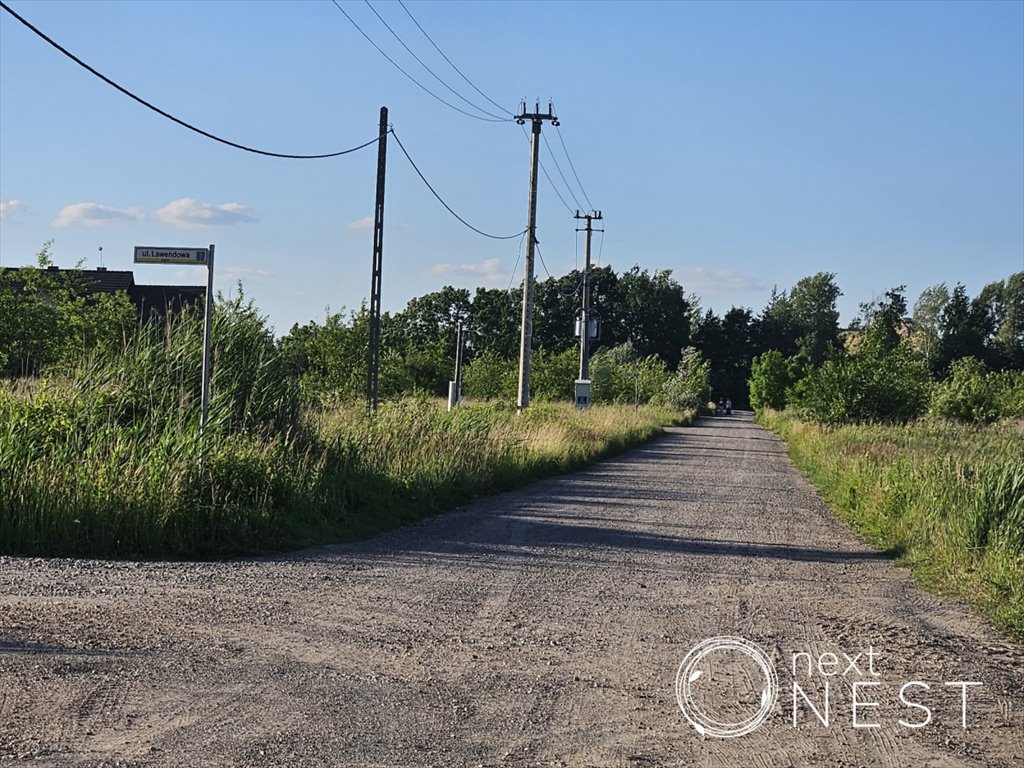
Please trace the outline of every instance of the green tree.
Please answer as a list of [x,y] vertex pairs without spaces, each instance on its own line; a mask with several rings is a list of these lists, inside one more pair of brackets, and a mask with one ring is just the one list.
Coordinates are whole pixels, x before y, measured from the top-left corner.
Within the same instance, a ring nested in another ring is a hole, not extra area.
[[474,354],[490,352],[509,360],[518,355],[522,292],[519,288],[511,290],[477,288],[471,306],[469,333],[469,345]]
[[920,416],[927,409],[930,381],[926,365],[914,356],[908,345],[902,344],[890,350],[879,339],[868,337],[855,355],[831,357],[796,383],[787,393],[787,398],[801,417],[825,423],[866,422],[904,422]]
[[923,353],[930,366],[937,351],[941,332],[942,313],[950,298],[949,292],[945,283],[940,283],[924,290],[914,304],[912,316],[916,331],[919,335]]
[[706,402],[708,395],[710,364],[695,347],[688,347],[682,350],[679,364],[675,372],[668,376],[662,386],[661,400],[667,405],[680,410],[697,408]]
[[592,357],[590,366],[591,380],[591,400],[596,403],[631,403],[638,399],[640,403],[645,403],[656,397],[660,397],[669,373],[664,361],[655,355],[644,357],[639,356],[630,342],[615,347],[603,349]]
[[798,352],[797,341],[799,334],[795,322],[792,303],[785,291],[779,291],[777,287],[773,289],[767,305],[755,321],[753,331],[755,342],[755,352],[778,351],[785,357],[793,356]]
[[987,308],[983,303],[971,301],[963,285],[958,283],[941,313],[940,330],[941,335],[934,361],[935,370],[944,375],[949,372],[952,362],[963,357],[974,357],[978,359],[984,359],[986,355],[986,341],[992,330],[992,320]]
[[834,273],[820,272],[813,276],[804,278],[797,282],[790,293],[789,301],[793,324],[797,332],[797,350],[801,352],[815,364],[821,364],[838,346],[839,334],[837,300],[842,293],[836,283]]
[[50,270],[53,265],[50,253],[51,242],[46,242],[37,255],[36,266],[0,272],[0,371],[11,377],[35,375],[54,365],[73,365],[83,356],[97,350],[123,349],[137,329],[138,322],[135,308],[126,292],[90,293],[85,277],[79,272]]
[[661,270],[650,273],[636,266],[622,275],[619,282],[621,294],[621,315],[627,338],[641,357],[656,355],[671,368],[675,368],[679,362],[681,350],[691,344],[690,306],[683,288],[672,276],[671,270]]
[[893,349],[901,343],[902,337],[901,333],[904,329],[904,318],[907,312],[907,302],[905,296],[906,286],[902,285],[885,292],[883,297],[868,303],[862,303],[861,308],[866,333],[885,349]]
[[463,392],[466,397],[486,399],[500,399],[512,401],[516,396],[518,381],[517,361],[503,357],[496,351],[486,349],[476,354],[463,371]]
[[975,301],[978,306],[977,313],[987,316],[991,324],[992,333],[986,341],[987,351],[987,359],[993,368],[999,370],[1003,369],[1020,370],[1024,369],[1024,272],[1017,272],[1003,281],[998,281],[985,286]]
[[751,406],[756,410],[767,408],[781,410],[787,406],[787,391],[796,381],[797,369],[791,360],[783,357],[782,353],[776,350],[771,350],[753,358],[749,386]]

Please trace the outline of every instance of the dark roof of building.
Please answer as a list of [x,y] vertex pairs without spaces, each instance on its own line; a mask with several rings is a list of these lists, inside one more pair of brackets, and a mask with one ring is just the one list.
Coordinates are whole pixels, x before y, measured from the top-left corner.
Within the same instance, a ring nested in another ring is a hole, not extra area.
[[[142,314],[152,310],[162,314],[167,308],[180,309],[187,305],[198,303],[205,297],[205,286],[140,285],[135,283],[133,272],[129,270],[111,270],[100,268],[94,270],[62,269],[51,266],[46,271],[51,274],[58,274],[72,280],[84,295],[125,291]],[[3,267],[3,273],[17,272],[21,268]]]
[[204,286],[173,286],[151,285],[136,285],[128,292],[134,302],[140,309],[151,308],[161,309],[173,305],[179,308],[184,304],[190,304],[199,302],[204,298],[206,290]]
[[[91,293],[104,292],[112,292],[120,290],[129,290],[135,285],[133,272],[126,270],[109,270],[101,267],[95,270],[63,269],[52,266],[46,269],[47,273],[60,275],[75,281],[85,290]],[[3,267],[4,273],[17,272],[24,268]]]

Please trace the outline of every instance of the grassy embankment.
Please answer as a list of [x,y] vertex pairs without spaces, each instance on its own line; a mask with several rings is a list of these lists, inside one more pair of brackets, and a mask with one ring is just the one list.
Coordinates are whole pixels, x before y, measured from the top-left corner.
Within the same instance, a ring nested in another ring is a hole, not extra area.
[[[511,406],[469,405],[447,414],[441,401],[421,398],[385,403],[372,421],[357,407],[304,408],[286,425],[245,424],[248,413],[260,407],[259,392],[247,392],[242,415],[236,414],[240,394],[214,400],[206,472],[199,471],[196,414],[194,384],[138,390],[127,371],[112,376],[106,363],[99,381],[78,375],[73,382],[59,380],[0,391],[0,552],[39,555],[178,557],[211,557],[282,549],[367,536],[463,503],[479,495],[506,490],[550,474],[566,471],[649,439],[680,415],[652,408],[597,407],[580,414],[567,405],[536,404],[520,417]],[[143,366],[137,359],[126,364],[136,371]]]
[[1005,422],[989,426],[974,426],[927,420],[905,426],[859,425],[825,427],[800,421],[788,414],[765,410],[758,420],[782,436],[797,467],[809,477],[832,507],[877,547],[894,555],[899,563],[910,566],[924,587],[968,601],[1016,637],[1024,639],[1024,422]]

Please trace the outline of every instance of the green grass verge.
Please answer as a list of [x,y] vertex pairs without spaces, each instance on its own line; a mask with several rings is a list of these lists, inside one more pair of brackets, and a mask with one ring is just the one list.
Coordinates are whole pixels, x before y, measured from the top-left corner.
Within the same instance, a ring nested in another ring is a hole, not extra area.
[[368,536],[462,504],[479,496],[511,489],[548,475],[569,471],[660,435],[662,424],[678,423],[681,415],[662,409],[603,405],[578,413],[570,405],[537,403],[521,416],[511,406],[494,404],[467,405],[448,413],[440,400],[418,398],[385,403],[376,417],[368,420],[359,407],[306,411],[292,428],[275,431],[252,429],[212,430],[205,472],[199,471],[195,422],[164,408],[169,417],[141,419],[112,407],[110,398],[45,386],[36,390],[0,392],[0,552],[8,554],[105,557],[206,558],[280,550]]
[[905,425],[851,425],[827,427],[801,421],[786,413],[763,411],[757,421],[782,436],[794,463],[815,485],[834,510],[879,549],[894,556],[899,564],[909,566],[924,588],[967,601],[1016,638],[1024,640],[1024,422],[1005,422],[984,427],[929,420]]

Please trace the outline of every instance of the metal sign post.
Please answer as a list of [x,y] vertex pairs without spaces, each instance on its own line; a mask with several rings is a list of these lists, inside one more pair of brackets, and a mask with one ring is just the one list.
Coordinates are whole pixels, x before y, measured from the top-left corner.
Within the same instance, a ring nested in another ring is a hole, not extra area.
[[134,262],[148,264],[205,265],[208,271],[204,316],[200,432],[200,470],[204,470],[206,450],[206,429],[208,416],[211,369],[211,335],[213,303],[214,257],[215,246],[211,244],[206,248],[180,248],[136,246],[134,250]]
[[214,254],[214,245],[210,244],[207,265],[208,272],[204,319],[201,402],[200,437],[200,470],[203,471],[205,467],[206,445],[206,429],[208,416],[211,370],[211,335],[213,304]]

